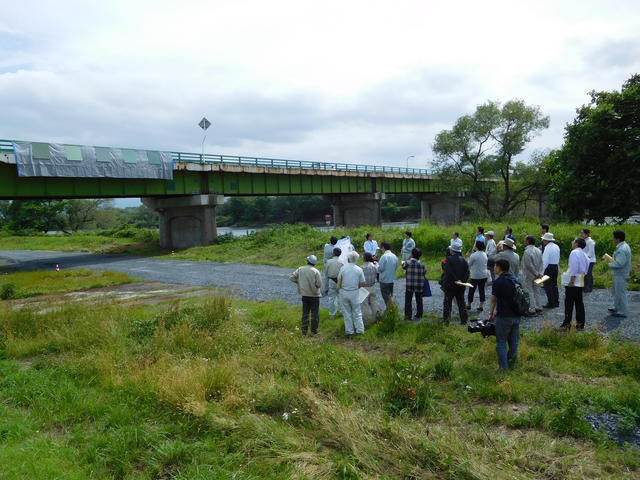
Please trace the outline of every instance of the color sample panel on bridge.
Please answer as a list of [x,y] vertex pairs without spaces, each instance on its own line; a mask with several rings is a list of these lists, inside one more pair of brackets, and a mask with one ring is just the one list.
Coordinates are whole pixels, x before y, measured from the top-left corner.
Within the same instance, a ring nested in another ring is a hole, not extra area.
[[14,142],[13,144],[19,176],[24,177],[109,178],[138,178],[171,180],[173,176],[173,162],[171,153],[141,150],[86,146],[23,142]]

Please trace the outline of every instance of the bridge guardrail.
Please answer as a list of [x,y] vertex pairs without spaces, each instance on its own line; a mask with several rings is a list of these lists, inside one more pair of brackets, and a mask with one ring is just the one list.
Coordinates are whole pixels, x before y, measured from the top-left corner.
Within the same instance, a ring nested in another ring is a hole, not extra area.
[[[216,164],[283,168],[317,170],[340,171],[371,173],[389,173],[419,175],[428,175],[428,171],[424,169],[407,168],[399,167],[342,163],[333,163],[298,160],[279,159],[259,157],[206,154],[181,152],[171,152],[174,161],[180,162],[206,164]],[[13,152],[13,140],[0,140],[0,152]]]

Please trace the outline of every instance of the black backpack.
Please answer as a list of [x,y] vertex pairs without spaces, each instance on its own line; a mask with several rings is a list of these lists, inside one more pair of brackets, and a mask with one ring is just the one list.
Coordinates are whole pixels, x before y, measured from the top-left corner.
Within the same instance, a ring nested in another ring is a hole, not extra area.
[[516,314],[521,315],[525,315],[529,312],[530,306],[530,297],[528,293],[524,289],[520,282],[515,278],[511,281],[513,282],[515,291],[513,301],[513,307]]

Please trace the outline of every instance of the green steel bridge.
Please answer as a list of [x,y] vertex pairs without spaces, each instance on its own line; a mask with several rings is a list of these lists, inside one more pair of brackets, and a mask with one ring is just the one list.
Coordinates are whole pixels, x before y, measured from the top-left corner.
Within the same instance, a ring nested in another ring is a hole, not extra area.
[[[386,193],[409,193],[419,195],[422,202],[422,217],[437,221],[457,221],[459,217],[460,192],[454,182],[446,182],[422,169],[253,157],[172,152],[173,166],[173,180],[124,178],[19,177],[17,169],[13,144],[16,140],[0,140],[0,199],[128,198],[140,196],[145,204],[161,213],[161,243],[165,246],[178,248],[198,244],[209,244],[215,237],[215,205],[219,204],[224,196],[323,195],[332,202],[335,225],[381,224],[380,201]],[[213,232],[204,232],[202,226],[213,223]],[[185,238],[183,231],[192,230],[191,238]],[[33,143],[41,147],[48,147],[48,143]],[[163,237],[163,231],[174,233]]]
[[174,177],[173,181],[137,179],[103,178],[18,177],[13,154],[12,140],[0,140],[0,199],[39,198],[112,198],[206,194],[217,194],[227,196],[294,195],[318,195],[383,192],[388,193],[412,193],[445,192],[456,188],[430,175],[423,169],[279,159],[253,157],[172,152],[174,163]]

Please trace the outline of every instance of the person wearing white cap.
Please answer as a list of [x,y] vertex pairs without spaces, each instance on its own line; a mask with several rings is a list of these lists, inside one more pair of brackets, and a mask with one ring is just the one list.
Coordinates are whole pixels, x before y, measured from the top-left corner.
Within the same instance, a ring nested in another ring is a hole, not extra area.
[[502,245],[502,250],[494,256],[494,261],[501,259],[507,260],[510,264],[509,273],[517,278],[519,273],[519,266],[520,260],[519,256],[515,251],[516,247],[515,242],[512,238],[507,237],[499,243],[503,244]]
[[360,256],[356,251],[348,253],[348,262],[340,271],[338,278],[338,287],[342,312],[344,317],[345,333],[349,336],[355,334],[364,334],[364,327],[361,306],[359,299],[359,289],[365,286],[365,278],[363,270],[355,264]]
[[550,278],[544,283],[544,287],[547,298],[547,304],[542,308],[557,308],[560,306],[559,301],[559,295],[557,283],[558,281],[558,267],[560,259],[560,247],[555,243],[555,239],[553,233],[547,232],[542,237],[544,247],[543,256],[543,266],[544,274]]
[[293,282],[297,284],[299,293],[302,297],[302,312],[301,331],[303,335],[307,335],[309,324],[309,316],[311,316],[311,330],[314,335],[318,333],[319,319],[319,303],[321,295],[322,279],[320,272],[314,267],[317,263],[317,259],[315,255],[311,255],[306,258],[307,265],[300,267],[290,274],[289,279]]

